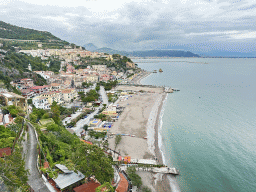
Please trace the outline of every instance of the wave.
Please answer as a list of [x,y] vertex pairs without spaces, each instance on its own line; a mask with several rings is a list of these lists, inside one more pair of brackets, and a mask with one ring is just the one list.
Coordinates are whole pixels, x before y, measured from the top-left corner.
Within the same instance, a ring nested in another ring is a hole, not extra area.
[[[165,149],[163,143],[163,138],[161,134],[163,123],[163,118],[165,109],[165,105],[167,101],[168,97],[168,94],[167,94],[163,102],[163,106],[161,110],[159,120],[158,137],[158,145],[160,153],[162,157],[163,164],[166,165],[166,159],[165,155],[164,154]],[[176,176],[168,175],[167,179],[168,177],[169,182],[172,192],[181,192],[180,188],[179,187],[178,183],[175,177]],[[171,162],[167,162],[167,163],[171,164]]]

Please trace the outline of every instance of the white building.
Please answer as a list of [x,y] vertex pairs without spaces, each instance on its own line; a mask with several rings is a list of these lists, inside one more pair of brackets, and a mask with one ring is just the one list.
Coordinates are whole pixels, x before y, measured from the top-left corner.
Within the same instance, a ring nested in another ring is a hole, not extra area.
[[50,109],[50,105],[45,97],[44,97],[37,96],[36,98],[35,96],[32,100],[33,105],[37,108],[44,109]]

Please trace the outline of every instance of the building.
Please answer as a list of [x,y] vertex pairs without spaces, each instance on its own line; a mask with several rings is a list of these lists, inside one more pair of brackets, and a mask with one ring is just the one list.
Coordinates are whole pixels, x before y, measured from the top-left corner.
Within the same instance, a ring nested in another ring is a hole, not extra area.
[[5,92],[7,93],[1,93],[0,96],[2,99],[4,105],[8,106],[13,105],[21,107],[24,111],[25,110],[27,109],[27,99],[24,97],[14,93],[10,92]]
[[126,68],[135,68],[135,63],[130,62],[126,62]]
[[46,85],[42,86],[37,86],[31,87],[31,91],[35,92],[34,93],[39,95],[48,91],[48,86],[44,86]]
[[102,122],[100,119],[94,119],[90,121],[90,126],[93,127],[99,127]]
[[33,105],[37,108],[44,109],[50,109],[50,105],[47,99],[45,98],[47,97],[36,96],[38,97],[34,97],[32,100]]
[[78,96],[76,90],[74,89],[65,89],[60,91],[61,93],[61,95],[62,101],[67,102],[71,102],[71,100],[76,98]]
[[116,189],[116,192],[127,192],[129,187],[129,183],[125,176],[121,173],[119,173],[120,177],[120,183],[119,181],[118,185]]
[[62,191],[63,191],[68,188],[71,188],[79,186],[81,183],[82,185],[82,181],[85,177],[81,172],[75,173],[75,172],[70,170],[64,165],[60,164],[56,164],[55,167],[61,171],[56,179],[53,179],[53,180],[55,183],[56,187]]
[[96,182],[92,180],[88,182],[73,189],[75,192],[95,192],[97,187],[101,186],[99,185],[101,184]]
[[60,87],[61,89],[61,84],[57,83],[52,83],[51,85],[51,89],[50,87],[51,91],[59,91]]
[[32,68],[30,63],[28,66],[28,70],[31,71],[32,71]]
[[60,92],[50,91],[48,92],[43,93],[39,96],[44,97],[45,97],[50,105],[52,105],[52,104],[54,101],[58,103],[58,104],[62,103],[62,98]]
[[105,65],[92,65],[92,68],[97,71],[103,71],[107,69],[107,66]]
[[0,158],[11,155],[11,148],[9,147],[5,148],[1,148],[0,151]]

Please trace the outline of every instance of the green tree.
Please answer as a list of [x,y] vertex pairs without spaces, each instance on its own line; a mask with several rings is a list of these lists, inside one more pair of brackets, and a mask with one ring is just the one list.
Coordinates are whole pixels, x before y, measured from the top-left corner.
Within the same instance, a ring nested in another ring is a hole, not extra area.
[[122,138],[121,135],[116,135],[115,138],[115,151],[117,146],[119,143],[120,143]]
[[26,170],[25,169],[25,163],[22,157],[22,155],[19,149],[17,149],[9,156],[4,157],[6,158],[0,158],[0,176],[4,181],[4,182],[8,187],[10,191],[17,191],[18,188],[22,189],[22,191],[26,191],[28,190],[28,186],[26,184],[28,180],[27,173],[28,175],[28,171]]
[[128,167],[127,170],[128,177],[131,179],[133,185],[137,186],[139,189],[142,185],[142,181],[141,178],[137,173],[136,175],[136,170],[134,166],[130,166],[132,167]]

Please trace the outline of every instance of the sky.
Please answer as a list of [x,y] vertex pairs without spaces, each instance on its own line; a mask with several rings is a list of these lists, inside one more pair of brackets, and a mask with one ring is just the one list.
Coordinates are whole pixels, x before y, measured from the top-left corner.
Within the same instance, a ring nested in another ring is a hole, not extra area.
[[83,46],[88,43],[92,43],[98,47],[108,47],[113,49],[129,51],[138,50],[167,49],[179,49],[196,53],[209,55],[216,53],[222,54],[231,53],[240,53],[246,55],[256,55],[255,47],[256,39],[256,1],[252,0],[143,0],[85,0],[81,1],[75,0],[68,1],[48,0],[24,0],[20,1],[12,0],[0,0],[0,20],[15,25],[38,30],[47,31],[58,37],[71,43]]

